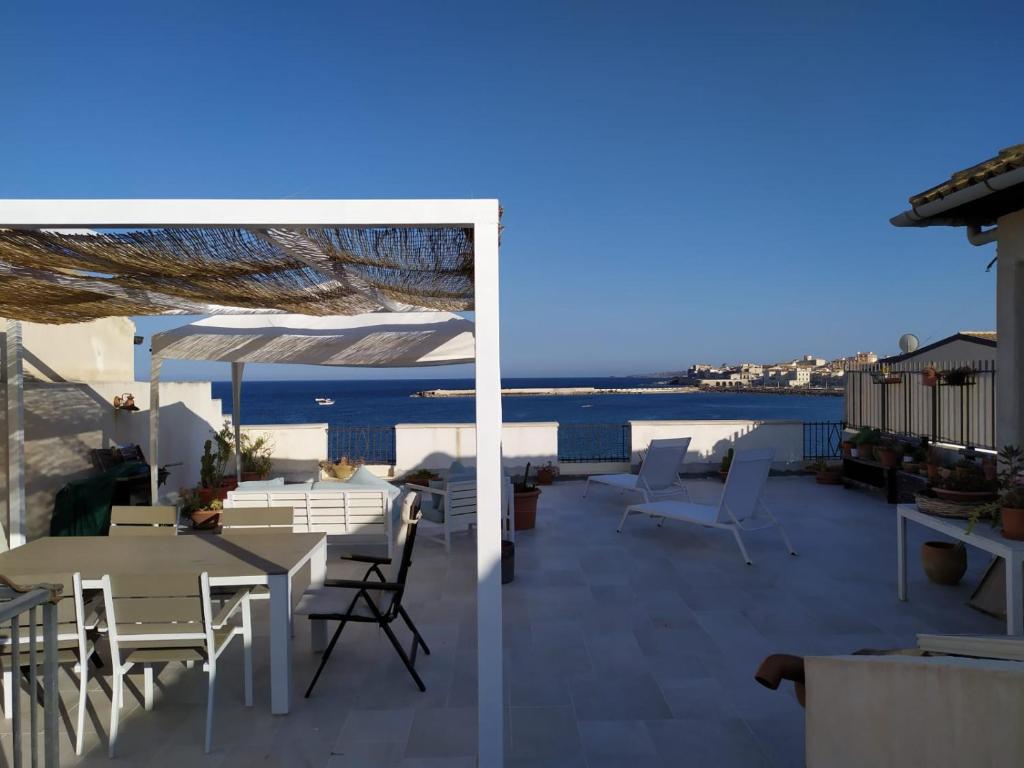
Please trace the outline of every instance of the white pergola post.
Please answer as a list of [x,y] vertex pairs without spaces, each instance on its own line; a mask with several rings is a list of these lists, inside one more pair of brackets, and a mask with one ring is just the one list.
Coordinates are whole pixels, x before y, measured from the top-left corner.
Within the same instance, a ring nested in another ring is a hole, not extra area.
[[160,407],[159,388],[159,382],[162,359],[156,356],[152,356],[151,363],[149,417],[149,451],[148,460],[150,468],[151,504],[158,505],[159,455],[159,411]]
[[1024,210],[999,218],[997,244],[998,256],[996,302],[998,343],[997,347],[996,444],[999,448],[1009,445],[1024,445]]
[[25,524],[26,511],[25,480],[24,386],[22,336],[21,322],[8,320],[6,326],[5,346],[6,388],[8,509],[9,516],[8,545],[12,549],[26,543]]
[[500,576],[501,556],[501,487],[503,479],[501,461],[501,440],[502,418],[499,337],[498,210],[495,204],[492,220],[477,223],[474,232],[475,335],[476,343],[475,371],[478,511],[477,536],[478,726],[478,765],[483,766],[502,766],[504,753],[502,597]]
[[235,458],[236,482],[242,482],[241,435],[240,415],[241,411],[240,399],[242,378],[245,363],[231,363],[232,389],[232,416],[235,445]]

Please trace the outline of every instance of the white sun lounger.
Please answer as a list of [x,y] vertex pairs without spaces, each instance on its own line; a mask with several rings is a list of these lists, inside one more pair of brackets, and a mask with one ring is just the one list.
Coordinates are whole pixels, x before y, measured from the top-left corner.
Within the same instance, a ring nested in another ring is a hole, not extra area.
[[747,564],[752,564],[740,533],[772,527],[777,527],[790,554],[797,555],[782,526],[763,503],[761,496],[773,459],[773,450],[737,451],[732,461],[720,501],[717,506],[672,500],[663,500],[628,506],[618,529],[620,533],[630,514],[643,514],[659,519],[659,527],[668,519],[707,527],[731,530]]
[[588,476],[582,497],[586,498],[591,482],[607,485],[618,489],[622,492],[635,492],[640,494],[646,502],[673,496],[689,497],[686,489],[679,477],[679,471],[689,446],[690,438],[659,439],[652,440],[637,475],[626,473]]

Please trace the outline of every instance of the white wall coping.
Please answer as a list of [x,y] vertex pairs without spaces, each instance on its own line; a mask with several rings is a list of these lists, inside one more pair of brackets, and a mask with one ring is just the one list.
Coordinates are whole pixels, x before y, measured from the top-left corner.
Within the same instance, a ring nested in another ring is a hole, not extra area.
[[[472,428],[476,426],[475,422],[460,423],[454,422],[442,422],[438,423],[401,423],[395,425],[394,429],[405,428]],[[555,427],[559,426],[560,422],[552,421],[544,422],[503,422],[503,427]]]
[[687,419],[685,420],[628,420],[626,423],[630,425],[636,424],[641,425],[667,425],[714,424],[718,425],[729,424],[740,424],[744,425],[757,424],[764,424],[791,425],[796,424],[803,425],[804,421],[795,419],[779,420],[735,419],[731,420],[721,419]]
[[242,424],[240,429],[247,430],[271,430],[294,429],[301,429],[320,430],[329,428],[329,423],[306,423],[302,424],[280,423],[275,424]]

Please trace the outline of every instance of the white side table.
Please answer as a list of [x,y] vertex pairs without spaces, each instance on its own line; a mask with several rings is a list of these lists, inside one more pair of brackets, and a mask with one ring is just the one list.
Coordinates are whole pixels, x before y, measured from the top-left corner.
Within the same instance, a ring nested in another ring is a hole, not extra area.
[[1008,635],[1024,635],[1024,571],[1024,542],[1007,539],[984,522],[975,525],[971,533],[967,534],[967,521],[940,517],[923,513],[913,504],[899,504],[897,511],[898,599],[904,602],[907,598],[907,566],[906,527],[909,520],[999,557],[1004,558],[1006,567],[1006,614]]

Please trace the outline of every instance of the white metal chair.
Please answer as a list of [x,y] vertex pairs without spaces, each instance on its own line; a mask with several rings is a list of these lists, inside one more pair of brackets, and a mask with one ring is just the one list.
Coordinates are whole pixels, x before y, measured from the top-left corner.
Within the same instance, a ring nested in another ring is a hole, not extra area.
[[[450,544],[451,534],[460,530],[467,530],[476,524],[477,506],[477,485],[475,479],[446,482],[440,487],[431,487],[409,483],[404,484],[403,488],[420,493],[420,510],[424,519],[443,527],[443,536],[446,552],[450,552]],[[513,498],[513,488],[510,480],[506,477],[502,481],[502,493],[501,502],[503,537],[514,541]]]
[[[83,746],[89,667],[94,650],[94,645],[89,632],[97,627],[99,612],[84,600],[81,575],[77,573],[34,576],[36,583],[59,584],[72,587],[57,605],[57,630],[58,664],[65,667],[70,674],[76,673],[79,693],[75,746],[75,753],[80,756]],[[18,677],[12,666],[12,638],[6,630],[0,637],[0,663],[3,667],[4,713],[6,719],[13,719],[13,697],[19,693]],[[20,649],[29,645],[29,633],[26,631],[18,636],[19,666],[25,669],[31,663],[30,656]],[[36,638],[37,646],[41,647],[44,637],[40,634]],[[40,653],[38,660],[41,665],[43,659]],[[16,670],[19,677],[22,670]]]
[[[109,756],[114,756],[118,731],[119,713],[124,701],[124,677],[135,665],[141,665],[144,675],[144,709],[151,710],[153,701],[154,665],[202,663],[208,675],[207,712],[204,751],[208,753],[211,748],[217,660],[235,636],[241,637],[244,648],[244,697],[246,706],[252,706],[252,634],[248,589],[240,589],[214,616],[208,574],[204,572],[198,575],[156,574],[125,576],[106,575],[102,578],[106,627],[108,631],[113,678],[109,744]],[[235,612],[241,612],[241,625],[230,623]]]
[[115,536],[126,535],[176,535],[177,531],[178,513],[174,506],[112,506],[111,511],[111,520],[109,535]]
[[607,485],[619,489],[621,493],[632,492],[639,493],[646,502],[674,496],[689,498],[687,490],[679,476],[679,471],[687,453],[691,438],[658,439],[652,440],[641,464],[638,474],[624,473],[588,476],[582,497],[586,498],[591,482]]
[[754,451],[737,451],[734,455],[720,500],[716,506],[671,500],[663,500],[628,506],[617,530],[621,532],[630,514],[643,514],[659,519],[659,527],[667,520],[673,520],[732,531],[746,564],[752,564],[742,540],[741,533],[772,527],[777,527],[791,556],[797,554],[781,525],[763,502],[762,495],[774,456],[772,449]]

